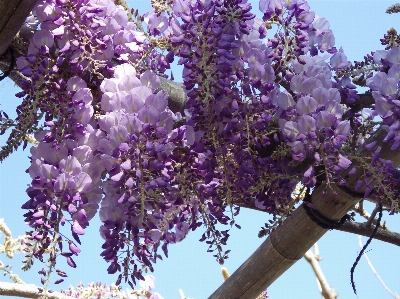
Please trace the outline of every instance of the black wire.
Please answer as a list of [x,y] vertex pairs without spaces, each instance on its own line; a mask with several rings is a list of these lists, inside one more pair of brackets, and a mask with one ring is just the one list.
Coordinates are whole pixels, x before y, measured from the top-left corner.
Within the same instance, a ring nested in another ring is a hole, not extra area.
[[378,229],[380,225],[380,223],[382,216],[382,205],[383,204],[379,203],[379,215],[377,221],[377,223],[374,229],[374,230],[364,246],[363,247],[356,259],[351,269],[351,284],[354,292],[357,296],[354,280],[354,271],[362,255],[372,240]]
[[347,214],[343,216],[340,220],[332,220],[324,216],[317,210],[307,205],[307,203],[311,203],[311,195],[309,194],[310,188],[307,188],[306,194],[303,201],[304,201],[303,205],[302,205],[305,210],[306,213],[312,221],[318,225],[322,228],[326,229],[330,229],[330,230],[339,228],[340,226],[350,218]]

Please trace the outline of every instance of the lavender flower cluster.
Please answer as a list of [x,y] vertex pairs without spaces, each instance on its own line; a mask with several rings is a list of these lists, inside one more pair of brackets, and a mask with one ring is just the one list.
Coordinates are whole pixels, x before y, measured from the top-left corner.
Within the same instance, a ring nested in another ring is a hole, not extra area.
[[[246,0],[178,0],[167,2],[140,18],[135,12],[136,22],[129,21],[126,10],[109,0],[40,0],[33,13],[39,24],[25,55],[17,60],[19,70],[27,79],[21,82],[23,102],[18,110],[23,132],[43,118],[45,127],[34,135],[39,144],[31,149],[31,166],[27,170],[33,181],[27,190],[29,199],[24,205],[26,222],[35,230],[29,233],[34,243],[33,255],[43,261],[44,252],[51,251],[49,262],[53,268],[59,255],[66,257],[69,265],[75,267],[72,256],[81,253],[77,246],[90,220],[98,213],[102,222],[100,234],[104,240],[102,256],[109,264],[108,273],[120,272],[116,284],[123,280],[132,286],[160,258],[159,247],[168,256],[168,245],[181,241],[189,231],[204,226],[206,230],[200,241],[205,241],[221,265],[230,253],[222,249],[229,237],[229,229],[219,230],[218,224],[240,227],[234,219],[242,206],[265,210],[277,217],[288,217],[300,199],[291,196],[300,180],[308,189],[324,183],[328,190],[332,184],[347,185],[340,173],[352,165],[348,156],[349,138],[363,122],[361,115],[351,112],[359,98],[348,76],[337,76],[349,71],[351,65],[343,51],[334,47],[335,40],[327,20],[316,16],[305,0],[261,0],[259,6],[264,18],[257,19]],[[380,71],[365,75],[375,101],[375,111],[367,121],[379,114],[388,132],[385,142],[393,142],[393,149],[400,148],[398,90],[400,78],[399,47],[375,52],[373,59]],[[183,83],[188,99],[185,111],[174,113],[168,108],[168,94],[160,89],[160,76],[164,76],[175,56],[183,69]],[[386,183],[377,192],[395,197],[395,181],[389,178],[394,169],[389,162],[379,159],[377,149],[369,166],[364,164],[370,184],[384,177]],[[60,228],[68,223],[71,230],[72,240]],[[273,37],[265,39],[272,26],[279,28]],[[69,250],[63,252],[63,242],[67,242]]]

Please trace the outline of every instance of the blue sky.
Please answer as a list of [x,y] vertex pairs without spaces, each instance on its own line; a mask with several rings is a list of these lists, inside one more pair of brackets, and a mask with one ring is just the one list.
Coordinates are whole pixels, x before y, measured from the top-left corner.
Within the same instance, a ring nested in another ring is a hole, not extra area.
[[[337,48],[342,46],[349,60],[362,60],[363,56],[371,51],[383,48],[379,40],[390,27],[399,28],[400,14],[389,15],[384,13],[387,7],[395,3],[391,1],[359,0],[309,0],[310,7],[319,15],[327,18],[335,35]],[[178,289],[182,289],[187,297],[199,299],[207,298],[223,281],[220,271],[220,266],[207,251],[206,244],[198,242],[203,232],[200,228],[181,242],[169,247],[169,258],[155,264],[156,290],[166,299],[179,298]],[[15,236],[23,233],[26,227],[23,221],[23,211],[19,208],[27,199],[25,192],[30,177],[24,171],[29,167],[28,151],[19,150],[0,165],[0,218],[4,218]],[[323,259],[320,263],[328,282],[339,294],[339,298],[355,298],[350,283],[350,269],[359,251],[357,236],[337,231],[329,231],[319,242],[320,254]],[[73,270],[60,260],[60,268],[66,270],[69,276],[63,284],[53,289],[67,288],[68,284],[76,285],[80,281],[86,283],[99,281],[109,283],[117,278],[106,273],[107,265],[100,256],[102,241],[98,233],[99,220],[93,220],[82,239],[82,252],[75,260],[78,267]],[[243,209],[237,219],[237,223],[241,225],[242,230],[232,229],[227,248],[232,250],[225,266],[232,273],[246,260],[265,239],[260,239],[256,236],[260,228],[269,218],[267,214]],[[312,269],[305,260],[301,259],[268,288],[270,298],[320,298]],[[375,240],[370,245],[368,254],[378,272],[389,287],[400,293],[400,279],[398,274],[400,248]],[[359,298],[391,298],[376,279],[363,258],[356,269],[355,280]],[[2,80],[0,84],[0,109],[5,111],[12,117],[19,100],[13,96],[17,90],[10,81]],[[11,265],[26,283],[39,284],[37,271],[42,268],[37,260],[34,269],[24,273],[18,270],[24,257],[20,255],[10,261],[4,256],[0,256],[0,260]],[[127,2],[134,8],[138,8],[142,14],[148,10],[151,2],[147,0],[132,0]],[[400,230],[399,216],[383,216],[388,225],[393,231]],[[258,11],[258,1],[251,1],[254,11]],[[0,136],[0,144],[4,144],[5,136]],[[4,276],[2,281],[8,280]]]

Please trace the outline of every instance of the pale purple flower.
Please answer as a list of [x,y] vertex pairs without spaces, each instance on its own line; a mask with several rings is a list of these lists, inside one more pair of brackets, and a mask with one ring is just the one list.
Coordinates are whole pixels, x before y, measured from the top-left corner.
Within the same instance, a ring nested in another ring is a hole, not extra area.
[[81,251],[72,241],[67,242],[69,243],[69,249],[74,255],[78,255]]
[[142,85],[147,87],[151,89],[158,89],[160,86],[160,80],[158,76],[153,72],[149,70],[148,70],[141,74],[140,79]]
[[379,89],[379,91],[382,95],[386,96],[391,95],[396,95],[397,93],[398,80],[394,78],[388,78],[384,81],[383,81]]
[[63,10],[54,3],[43,1],[35,7],[35,12],[37,19],[38,17],[39,22],[50,21],[56,20],[60,15],[62,11]]
[[392,65],[388,72],[388,77],[396,79],[397,82],[400,81],[400,63],[399,63]]
[[351,65],[350,61],[348,61],[346,56],[342,48],[339,48],[341,49],[330,58],[330,63],[333,69],[345,69]]
[[386,50],[378,50],[374,52],[373,58],[375,63],[378,64],[382,64],[382,61],[381,60],[386,58],[388,51]]
[[280,12],[283,8],[282,1],[280,0],[260,0],[259,4],[259,8],[261,12],[265,13],[267,11],[274,13],[276,9]]
[[281,129],[286,136],[287,136],[289,140],[295,140],[295,139],[299,133],[298,124],[292,121],[285,121],[281,119],[280,120],[280,125]]
[[318,128],[322,129],[323,128],[329,128],[334,125],[336,118],[334,115],[327,111],[320,111],[317,115],[316,121],[317,119],[317,124]]
[[264,66],[258,63],[249,63],[249,66],[248,75],[251,80],[255,81],[259,80],[264,77],[265,73],[265,69]]
[[50,48],[52,47],[54,43],[54,39],[53,34],[48,30],[42,29],[35,32],[32,37],[33,44],[39,49],[43,46]]
[[386,73],[382,72],[377,72],[373,77],[369,78],[367,78],[366,82],[367,86],[373,90],[378,91],[383,83],[386,82],[387,78],[388,77]]
[[70,156],[69,156],[64,159],[62,159],[59,163],[59,167],[62,172],[74,175],[81,173],[81,165],[76,157]]
[[68,184],[71,179],[72,181],[72,176],[66,173],[61,173],[55,181],[54,184],[54,189],[56,192],[60,192],[66,190],[67,188],[67,184]]
[[343,170],[347,169],[352,163],[350,160],[340,154],[339,153],[338,162],[338,166]]
[[74,114],[74,119],[75,119],[80,123],[84,125],[88,124],[92,117],[94,112],[93,106],[89,105],[91,106],[78,107],[74,109],[75,113]]
[[149,105],[145,105],[143,108],[138,111],[138,119],[144,123],[148,123],[152,125],[155,125],[159,120],[159,116],[160,118],[159,112],[153,107]]
[[130,77],[130,76],[135,77],[136,77],[136,71],[134,67],[131,64],[125,63],[124,64],[116,66],[114,69],[114,77],[117,79],[121,79],[127,76]]
[[295,105],[295,103],[291,94],[285,91],[280,93],[279,93],[277,97],[276,98],[276,102],[277,106],[283,109],[287,109]]
[[291,147],[292,151],[292,156],[295,161],[302,161],[306,157],[305,150],[303,142],[299,141],[295,141],[292,145]]
[[108,17],[103,20],[103,23],[101,27],[101,31],[103,35],[112,35],[118,32],[121,28],[121,27],[115,19],[111,17]]
[[348,136],[348,135],[350,131],[350,125],[349,121],[345,120],[347,121],[341,121],[337,126],[335,131],[335,135],[339,135]]
[[67,90],[70,91],[76,91],[87,88],[87,84],[83,79],[78,76],[73,76],[75,77],[71,77],[67,82]]
[[154,292],[150,297],[149,299],[164,299],[158,292]]
[[340,104],[340,103],[332,101],[328,101],[325,105],[325,111],[327,111],[332,114],[335,115],[336,118],[341,119],[341,118],[343,114],[343,110]]
[[308,78],[302,82],[302,87],[301,92],[305,94],[310,94],[316,89],[323,86],[320,80],[316,78]]
[[128,131],[130,133],[138,133],[142,131],[143,122],[137,117],[133,115],[129,114],[125,114],[127,115],[123,115],[121,118],[120,124],[125,127]]
[[394,106],[394,105],[388,102],[379,92],[374,91],[373,90],[372,95],[375,100],[375,110],[378,114],[380,116],[383,118],[385,118],[392,115],[393,113],[392,109]]
[[144,20],[147,24],[150,31],[151,35],[155,36],[160,34],[164,32],[167,28],[169,24],[168,25],[168,20],[164,13],[160,14],[161,15],[156,14],[154,10],[152,10],[144,15]]
[[162,235],[162,232],[158,229],[152,229],[148,231],[147,235],[151,238],[153,242],[158,242],[160,239]]
[[131,92],[131,90],[142,85],[141,81],[136,77],[134,76],[125,76],[120,79],[119,80],[118,86],[118,90],[123,91],[127,93]]
[[330,96],[332,101],[339,103],[341,103],[341,98],[339,90],[336,88],[330,88],[329,91]]
[[[301,93],[303,90],[302,86],[304,81],[308,78],[305,75],[301,74],[293,76],[293,77],[290,82],[290,88],[293,92],[297,93]],[[318,86],[314,87],[317,88]]]
[[77,234],[79,235],[83,235],[85,232],[84,228],[80,225],[78,221],[75,220],[73,225],[72,226],[72,231]]
[[121,125],[117,125],[110,128],[109,140],[117,147],[122,143],[126,142],[128,140],[129,134],[129,133],[125,127]]
[[144,275],[144,280],[140,280],[139,283],[139,284],[143,290],[147,291],[151,291],[155,286],[155,277],[152,275],[146,275],[145,277]]
[[316,130],[316,122],[314,118],[308,115],[303,115],[298,119],[297,126],[298,131],[305,134]]
[[319,88],[314,89],[311,95],[314,98],[318,105],[324,105],[325,103],[331,99],[330,93],[327,89],[323,87],[319,87]]
[[91,188],[92,184],[92,180],[90,176],[86,173],[82,172],[74,176],[72,180],[73,180],[75,187],[74,189],[79,192],[84,192],[82,193],[88,192]]
[[178,16],[186,15],[190,15],[191,11],[190,8],[186,2],[187,1],[181,0],[175,0],[174,3],[173,9],[174,13]]
[[121,26],[126,27],[128,24],[128,20],[129,22],[128,16],[125,9],[120,6],[111,14],[111,17]]
[[299,99],[296,104],[296,110],[300,115],[313,113],[314,112],[316,111],[318,104],[316,100],[313,97],[309,96],[304,96]]
[[313,22],[315,17],[315,13],[313,11],[309,11],[303,10],[297,17],[297,22],[301,23],[304,27],[304,25],[308,25],[312,23]]
[[396,47],[392,48],[388,51],[386,56],[385,59],[394,64],[400,63],[400,47]]
[[330,29],[330,25],[326,18],[317,16],[315,16],[313,23],[312,21],[312,26],[316,31],[317,35],[321,34],[321,33],[329,30]]
[[323,52],[333,47],[335,43],[335,38],[331,30],[328,30],[318,36],[317,36],[316,40],[318,44],[318,47],[321,52]]
[[100,129],[108,133],[110,132],[111,127],[115,126],[115,125],[119,124],[120,118],[121,120],[121,116],[119,113],[111,112],[109,113],[104,114],[106,115],[101,115],[98,120],[98,122]]
[[79,88],[81,89],[77,89],[72,99],[73,102],[81,102],[85,104],[86,105],[90,105],[93,99],[92,93],[91,92],[89,88]]

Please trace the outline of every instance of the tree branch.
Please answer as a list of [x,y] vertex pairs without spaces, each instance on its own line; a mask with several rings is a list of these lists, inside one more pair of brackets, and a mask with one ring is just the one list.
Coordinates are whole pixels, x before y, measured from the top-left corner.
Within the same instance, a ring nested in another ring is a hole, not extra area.
[[[400,298],[397,294],[392,292],[386,285],[377,272],[373,266],[366,253],[364,251],[363,255],[367,262],[370,268],[379,281],[385,289],[393,298],[398,299]],[[358,236],[359,245],[362,250],[363,246],[363,245],[361,241],[361,236]]]
[[[14,296],[27,298],[40,299],[44,294],[39,292],[38,287],[32,284],[20,284],[5,282],[0,282],[0,296]],[[53,292],[51,293],[47,293],[46,298],[51,299],[72,299],[72,297],[67,296],[57,292]]]
[[[324,299],[335,299],[339,296],[338,295],[335,291],[328,283],[325,277],[321,267],[319,263],[320,258],[318,254],[316,249],[314,254],[310,249],[303,255],[306,260],[311,266],[316,276],[317,280],[319,284],[321,295],[322,295]],[[313,245],[317,247],[317,244]]]
[[[342,226],[340,226],[337,230],[364,236],[367,237],[371,236],[374,229],[374,226],[369,225],[366,223],[349,222],[345,222]],[[374,238],[400,247],[400,234],[386,229],[379,228],[374,236]]]

